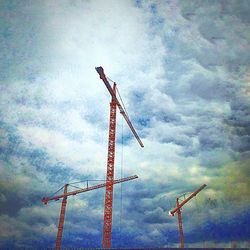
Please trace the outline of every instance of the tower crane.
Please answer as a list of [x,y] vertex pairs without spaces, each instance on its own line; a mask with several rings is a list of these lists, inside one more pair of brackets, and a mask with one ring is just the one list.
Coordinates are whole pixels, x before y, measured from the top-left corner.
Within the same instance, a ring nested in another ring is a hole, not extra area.
[[197,190],[192,193],[191,194],[188,198],[184,199],[180,204],[179,201],[180,197],[176,198],[176,207],[170,211],[169,210],[169,215],[172,216],[174,216],[177,211],[178,219],[179,230],[180,238],[180,247],[183,248],[184,248],[184,238],[183,233],[182,220],[181,209],[184,205],[201,191],[208,185],[204,184],[202,186],[197,189]]
[[112,99],[110,105],[109,131],[108,148],[107,164],[106,185],[104,215],[103,233],[102,246],[104,248],[111,248],[112,220],[112,215],[113,193],[113,187],[114,171],[115,149],[115,144],[116,122],[116,106],[118,106],[120,112],[126,121],[133,134],[141,147],[144,147],[127,114],[125,108],[122,107],[116,96],[116,84],[114,81],[113,88],[111,87],[109,82],[105,76],[103,68],[101,66],[95,68],[100,77],[104,83],[110,94]]
[[[85,192],[97,189],[102,188],[106,186],[106,183],[102,183],[102,184],[95,185],[90,187],[82,188],[69,192],[68,191],[68,186],[71,184],[65,184],[64,186],[64,190],[63,194],[52,197],[44,197],[42,200],[42,201],[46,206],[48,202],[53,200],[56,201],[62,198],[61,210],[60,215],[58,227],[58,229],[56,241],[56,250],[60,250],[61,246],[61,241],[62,237],[63,227],[65,215],[67,201],[67,197],[70,196],[79,194]],[[136,175],[128,177],[119,179],[112,181],[113,184],[116,184],[129,181],[138,178],[138,176]]]

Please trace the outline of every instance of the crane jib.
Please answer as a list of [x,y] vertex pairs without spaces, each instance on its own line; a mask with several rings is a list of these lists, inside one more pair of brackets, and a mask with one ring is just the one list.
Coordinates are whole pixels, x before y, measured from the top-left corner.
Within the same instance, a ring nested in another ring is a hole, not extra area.
[[116,97],[116,96],[113,91],[104,73],[104,72],[103,68],[100,66],[95,68],[100,77],[103,81],[109,92],[113,99],[115,100],[118,107],[120,111],[120,112],[123,116],[131,130],[141,147],[145,147],[144,146],[138,135],[133,126],[129,118],[126,114],[126,113],[120,103]]
[[172,216],[174,216],[175,213],[179,211],[182,206],[195,196],[203,189],[208,185],[204,184],[194,192],[187,198],[183,201],[175,208],[168,213]]
[[[77,190],[69,192],[67,192],[67,196],[75,195],[81,193],[89,191],[96,189],[101,188],[106,186],[106,183],[104,183],[90,187],[85,188],[81,188]],[[139,177],[136,175],[132,175],[134,176],[131,176],[119,179],[113,181],[113,184],[116,184],[129,181],[132,180],[136,179]],[[63,194],[52,197],[44,197],[42,200],[42,201],[45,205],[49,202],[48,201],[54,200],[58,200],[64,197],[64,194]]]

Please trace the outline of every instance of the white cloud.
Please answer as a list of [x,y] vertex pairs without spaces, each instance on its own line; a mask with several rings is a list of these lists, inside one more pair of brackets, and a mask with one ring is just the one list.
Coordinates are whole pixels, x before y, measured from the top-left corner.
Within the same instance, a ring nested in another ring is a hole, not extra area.
[[[126,145],[117,144],[115,173],[116,179],[120,174],[120,165],[123,164],[123,176],[139,174],[138,186],[143,190],[132,190],[138,184],[127,185],[126,192],[130,197],[140,199],[140,191],[144,190],[145,199],[141,201],[144,212],[140,217],[142,224],[136,225],[135,217],[130,217],[125,223],[126,230],[141,230],[147,234],[142,236],[138,233],[135,237],[139,242],[150,245],[154,243],[151,237],[163,237],[162,230],[174,231],[174,222],[165,221],[153,229],[142,229],[144,216],[154,214],[159,210],[165,216],[164,205],[153,205],[164,199],[174,201],[179,193],[204,183],[210,184],[219,173],[208,168],[219,167],[232,159],[232,151],[230,133],[224,129],[224,123],[233,111],[233,106],[239,106],[238,116],[244,114],[237,102],[246,91],[245,83],[241,85],[241,95],[237,92],[248,53],[244,53],[249,39],[244,33],[246,26],[235,17],[226,16],[224,21],[217,12],[217,7],[204,5],[196,9],[191,2],[142,2],[142,8],[136,8],[135,3],[131,1],[78,1],[72,2],[66,1],[49,1],[22,7],[25,13],[33,13],[34,24],[33,28],[43,39],[37,43],[37,55],[28,55],[29,61],[26,65],[34,64],[29,71],[18,67],[13,72],[17,79],[0,87],[3,94],[0,101],[1,118],[5,125],[0,130],[1,146],[7,153],[11,171],[6,164],[0,170],[5,175],[12,174],[11,183],[5,183],[6,187],[18,188],[20,196],[26,193],[28,188],[36,182],[33,192],[46,191],[62,185],[52,173],[57,170],[56,175],[61,177],[60,181],[67,181],[84,176],[103,179],[106,173],[106,167],[109,109],[110,96],[95,70],[95,66],[103,66],[107,75],[117,82],[132,121],[142,137],[145,148],[141,149],[135,139],[127,140],[131,133],[125,123],[124,128]],[[89,204],[94,194],[85,200],[71,201],[68,212],[71,216],[67,223],[77,232],[82,229],[80,225],[73,222],[77,218],[81,218],[82,212],[88,215],[84,220],[84,231],[94,235],[101,233],[91,224],[102,221],[103,205]],[[33,218],[48,217],[49,223],[38,226],[35,232],[46,236],[55,234],[56,228],[55,218],[58,208],[50,207],[47,215],[48,208],[28,207],[24,206],[19,213],[19,219],[25,221],[20,226],[20,231],[14,231],[13,235],[20,237],[22,230],[27,230],[25,223]],[[32,163],[30,153],[37,149],[42,151],[47,158],[44,167]],[[21,41],[22,51],[25,31],[31,29],[24,25],[23,32],[16,34],[15,41]],[[204,197],[224,195],[212,188],[204,192]],[[216,221],[221,210],[209,210],[209,219]],[[121,138],[121,118],[119,112],[117,138]],[[238,71],[232,65],[239,59],[243,68]],[[2,220],[14,224],[14,219],[5,216]],[[27,71],[35,75],[32,82],[27,75]],[[68,168],[55,170],[59,163]],[[212,37],[223,33],[223,39],[216,39]],[[156,14],[152,13],[152,3],[156,6]],[[137,121],[145,119],[146,125],[142,125]],[[123,163],[119,160],[123,149]],[[31,39],[31,48],[37,42]],[[47,21],[41,22],[39,14]],[[198,228],[200,219],[193,226]],[[207,218],[201,213],[201,221]],[[4,230],[13,230],[5,225]],[[95,207],[89,212],[88,206]],[[193,210],[191,202],[188,209]],[[231,31],[225,19],[230,23]],[[129,207],[129,201],[124,202]]]

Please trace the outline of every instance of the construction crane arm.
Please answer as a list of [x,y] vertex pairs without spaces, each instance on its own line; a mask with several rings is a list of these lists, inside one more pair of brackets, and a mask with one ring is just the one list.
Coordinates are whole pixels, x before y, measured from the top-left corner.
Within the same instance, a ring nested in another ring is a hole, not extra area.
[[[107,186],[106,185],[106,183],[104,183],[102,184],[96,185],[94,186],[81,189],[76,190],[71,192],[67,192],[67,197],[73,195],[74,195],[85,192],[100,188]],[[44,197],[42,200],[42,201],[45,205],[49,202],[48,201],[54,200],[58,200],[65,197],[65,194],[61,194],[63,195],[60,195],[52,197]],[[135,175],[133,176],[132,176],[120,179],[114,180],[114,183],[112,184],[116,184],[132,180],[138,178],[138,177],[139,176]]]
[[169,211],[169,213],[171,216],[175,216],[174,215],[178,210],[180,210],[181,207],[191,199],[195,196],[203,189],[208,185],[204,184],[194,192],[187,198],[174,208],[173,210]]
[[130,120],[120,103],[116,97],[116,96],[113,91],[112,88],[109,83],[104,73],[104,71],[102,67],[100,66],[95,68],[100,77],[103,81],[109,92],[113,99],[114,100],[115,100],[118,107],[120,111],[120,112],[123,116],[131,130],[141,147],[145,147],[144,146],[138,135],[133,126]]

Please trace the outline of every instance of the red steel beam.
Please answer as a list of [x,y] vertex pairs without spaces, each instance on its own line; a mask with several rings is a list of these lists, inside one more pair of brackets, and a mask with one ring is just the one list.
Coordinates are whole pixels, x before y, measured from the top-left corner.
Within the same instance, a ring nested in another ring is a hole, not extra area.
[[[180,237],[180,247],[183,248],[184,248],[184,240],[183,231],[182,220],[181,209],[179,209],[177,210],[178,218],[179,231]],[[179,200],[177,197],[176,202],[176,206],[179,207]]]
[[60,250],[61,244],[62,235],[64,222],[66,208],[67,200],[67,190],[68,184],[65,184],[64,189],[64,194],[61,207],[60,217],[58,227],[58,229],[56,241],[56,250]]
[[[112,96],[112,100],[110,104],[110,115],[109,130],[108,151],[107,163],[106,184],[105,200],[104,211],[103,236],[102,243],[102,247],[105,248],[110,248],[111,246],[112,224],[112,215],[113,193],[113,187],[114,171],[115,151],[116,119],[116,101]],[[114,82],[113,90],[114,96],[116,93],[116,85]]]
[[[104,184],[100,184],[90,187],[84,188],[70,192],[67,192],[67,197],[73,195],[74,195],[85,192],[100,188],[102,188],[106,186],[106,183],[102,183]],[[64,198],[65,195],[63,194],[61,195],[60,195],[52,197],[44,197],[42,200],[42,201],[45,205],[50,201],[54,200],[58,200],[62,198]],[[115,180],[114,179],[113,184],[116,184],[132,180],[138,178],[137,174],[132,176],[120,179]]]
[[180,205],[175,207],[177,208],[175,208],[168,213],[172,216],[174,216],[175,213],[185,204],[191,199],[195,196],[203,189],[208,185],[204,184],[194,192],[187,198],[179,204]]

